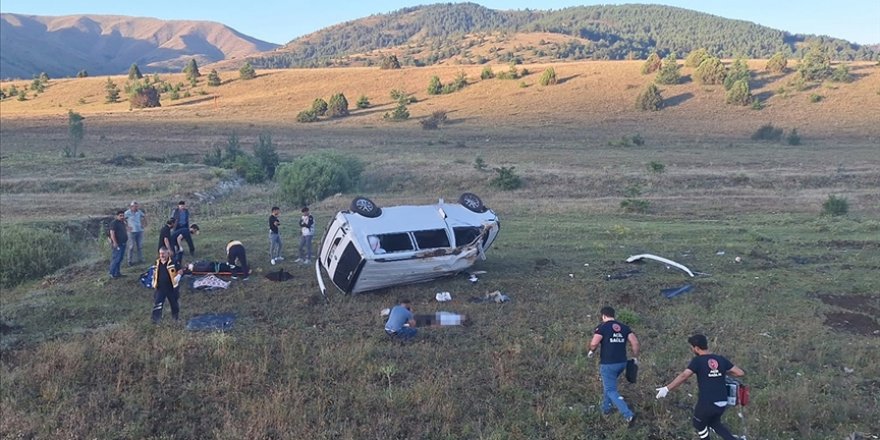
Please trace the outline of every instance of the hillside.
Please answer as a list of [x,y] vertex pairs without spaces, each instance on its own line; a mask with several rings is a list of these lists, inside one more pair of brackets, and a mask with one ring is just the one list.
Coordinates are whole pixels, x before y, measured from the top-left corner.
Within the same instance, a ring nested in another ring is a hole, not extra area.
[[273,50],[276,45],[244,35],[222,24],[203,21],[171,21],[149,18],[95,15],[47,16],[34,16],[0,13],[0,78],[29,78],[44,71],[51,77],[75,76],[82,69],[93,75],[124,74],[134,62],[145,72],[178,72],[192,57],[200,64],[243,57],[256,52]]
[[[562,60],[643,59],[655,50],[663,55],[673,52],[681,56],[696,48],[705,47],[718,56],[730,58],[739,55],[755,58],[768,58],[778,50],[798,55],[805,42],[818,41],[838,60],[873,60],[877,55],[872,49],[827,36],[797,35],[745,21],[728,19],[687,9],[658,5],[583,6],[551,11],[498,11],[471,3],[437,4],[402,9],[388,14],[379,14],[335,25],[296,39],[274,52],[250,57],[255,65],[267,68],[370,64],[351,55],[387,49],[408,65],[438,64],[455,57],[463,64],[480,64],[486,62],[534,62],[544,59]],[[525,46],[526,50],[516,54],[508,50],[495,50],[489,55],[475,53],[491,47],[492,40],[522,33],[542,33],[554,35],[553,40],[563,40],[545,48],[535,45]]]

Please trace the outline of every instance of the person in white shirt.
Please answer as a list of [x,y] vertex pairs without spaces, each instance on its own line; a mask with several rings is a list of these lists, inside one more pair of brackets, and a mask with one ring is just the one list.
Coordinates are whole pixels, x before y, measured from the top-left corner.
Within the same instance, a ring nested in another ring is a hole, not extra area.
[[304,207],[301,211],[302,215],[299,224],[301,231],[301,238],[299,248],[299,258],[294,261],[308,264],[312,258],[312,240],[315,230],[315,222],[313,216],[311,215],[308,207]]

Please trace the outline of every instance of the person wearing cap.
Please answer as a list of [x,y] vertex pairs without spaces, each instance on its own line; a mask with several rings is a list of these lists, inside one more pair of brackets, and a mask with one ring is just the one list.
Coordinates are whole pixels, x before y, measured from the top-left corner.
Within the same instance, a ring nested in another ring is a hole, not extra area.
[[120,267],[125,253],[127,242],[127,227],[125,221],[125,211],[121,210],[116,212],[114,220],[110,223],[108,233],[111,249],[111,256],[109,270],[109,274],[111,278],[119,278],[123,276],[120,271]]
[[241,277],[246,280],[248,277],[250,272],[246,255],[246,250],[241,241],[233,240],[226,245],[227,255],[227,264],[231,266],[232,276],[233,279],[238,279]]
[[656,399],[665,398],[668,393],[686,381],[693,375],[697,375],[698,387],[698,399],[693,414],[693,425],[700,439],[708,439],[710,435],[710,428],[725,440],[738,440],[720,420],[728,404],[728,390],[724,376],[729,375],[736,377],[743,377],[745,372],[723,356],[714,354],[708,350],[708,341],[706,335],[696,334],[688,338],[691,351],[695,356],[690,362],[686,369],[667,385],[657,389]]
[[301,210],[301,218],[299,224],[301,231],[301,238],[299,248],[299,258],[294,261],[308,264],[312,258],[312,240],[315,230],[315,222],[313,216],[311,215],[308,207],[303,207]]
[[145,212],[139,209],[139,205],[137,201],[132,201],[124,214],[128,230],[128,241],[129,245],[127,261],[129,266],[142,263],[144,262],[142,247],[143,247],[143,237],[144,229],[147,225]]

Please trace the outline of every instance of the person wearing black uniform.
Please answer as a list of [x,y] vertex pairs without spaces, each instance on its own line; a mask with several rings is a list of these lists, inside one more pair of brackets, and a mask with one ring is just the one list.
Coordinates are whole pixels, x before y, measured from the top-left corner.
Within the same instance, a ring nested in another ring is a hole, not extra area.
[[640,348],[638,339],[628,326],[615,320],[615,311],[612,307],[606,306],[599,311],[603,322],[595,330],[591,341],[588,357],[592,358],[596,349],[601,345],[600,360],[600,374],[603,384],[603,401],[601,407],[603,414],[609,414],[612,410],[612,405],[618,409],[630,426],[634,424],[636,417],[617,390],[618,377],[626,369],[627,359],[626,343],[630,344],[636,363]]
[[171,252],[164,247],[159,250],[159,257],[155,264],[155,270],[152,282],[152,286],[155,290],[154,303],[151,316],[153,323],[157,323],[161,320],[164,302],[167,299],[170,305],[173,319],[177,320],[179,316],[179,294],[178,287],[181,274],[178,273],[179,266],[174,263],[171,258]]
[[725,411],[728,401],[728,391],[725,381],[725,376],[729,374],[735,377],[742,377],[745,373],[730,361],[722,356],[711,353],[708,349],[708,342],[706,336],[700,334],[696,334],[687,339],[695,356],[686,369],[667,385],[658,389],[657,399],[663,398],[671,391],[686,381],[692,375],[697,375],[699,394],[693,417],[693,425],[701,439],[709,439],[709,427],[726,440],[738,440],[721,421],[721,417]]
[[233,279],[238,279],[242,276],[244,280],[248,279],[250,270],[248,266],[245,248],[241,242],[237,240],[232,240],[227,245],[227,262],[232,268],[231,270]]
[[174,247],[171,240],[171,235],[175,228],[176,222],[175,218],[170,218],[164,225],[160,230],[159,236],[159,240],[157,250],[161,250],[163,247],[169,250],[173,249]]
[[279,218],[280,212],[280,208],[276,206],[271,208],[271,214],[268,221],[270,249],[269,248],[270,258],[270,262],[273,266],[279,261],[283,261],[282,250],[283,243],[279,231],[280,222]]
[[184,228],[177,227],[171,234],[171,241],[174,264],[181,265],[183,254],[183,244],[187,237],[199,234],[200,228],[196,223]]

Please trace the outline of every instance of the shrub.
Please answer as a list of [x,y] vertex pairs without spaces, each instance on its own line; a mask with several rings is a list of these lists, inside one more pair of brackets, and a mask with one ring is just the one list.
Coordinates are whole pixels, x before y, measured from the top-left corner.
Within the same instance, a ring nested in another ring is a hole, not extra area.
[[85,78],[89,76],[87,71],[83,69],[84,70],[80,70],[77,74],[77,78]]
[[240,79],[244,80],[248,80],[256,78],[256,71],[248,60],[239,70],[240,75]]
[[6,288],[17,285],[25,281],[35,279],[53,272],[73,262],[77,256],[77,246],[68,236],[40,228],[33,228],[16,225],[4,225],[0,230],[0,240],[3,244],[0,248],[0,264],[4,268],[0,273],[0,287]]
[[152,85],[148,85],[138,82],[131,87],[131,92],[129,98],[130,103],[133,108],[146,108],[159,107],[161,106],[159,92]]
[[299,112],[296,118],[297,122],[305,123],[318,121],[318,116],[313,109],[309,109]]
[[403,121],[409,119],[410,115],[406,106],[403,102],[399,102],[396,108],[391,112],[386,112],[383,117],[383,119],[394,121]]
[[781,138],[783,133],[783,129],[774,127],[772,124],[765,124],[758,129],[751,137],[752,140],[756,140],[779,141]]
[[68,112],[68,146],[64,152],[66,157],[76,157],[78,147],[84,136],[84,122],[83,124],[84,117],[78,113],[70,110]]
[[266,176],[265,171],[257,159],[251,156],[243,154],[236,157],[236,159],[230,164],[229,168],[235,171],[237,175],[245,179],[246,183],[260,183],[266,181]]
[[776,52],[768,61],[765,68],[768,71],[772,73],[781,73],[785,72],[787,65],[788,60],[786,56],[781,52]]
[[831,72],[830,61],[830,57],[825,49],[814,42],[804,54],[798,65],[798,71],[800,75],[804,80],[809,81],[822,80],[830,76]]
[[747,84],[750,79],[750,73],[746,61],[739,56],[729,68],[724,80],[723,83],[726,90],[730,90],[737,81],[745,81]]
[[191,81],[201,76],[196,60],[193,58],[191,58],[188,64],[184,68],[182,72],[184,73],[186,78]]
[[652,83],[647,86],[637,97],[636,104],[636,109],[647,111],[657,111],[661,109],[663,104],[663,99],[659,89],[656,85]]
[[711,56],[706,48],[698,48],[690,52],[685,59],[684,65],[687,67],[697,67],[705,60],[711,57]]
[[786,138],[786,142],[790,145],[794,146],[802,144],[801,143],[801,138],[799,134],[798,133],[796,128],[795,128],[791,130]]
[[659,162],[653,161],[651,161],[647,166],[648,171],[655,174],[662,174],[665,170],[665,165]]
[[823,100],[824,98],[823,96],[815,93],[811,93],[808,98],[810,103],[817,103]]
[[839,64],[833,71],[830,76],[830,80],[836,82],[843,82],[847,83],[852,81],[852,78],[848,64]]
[[253,150],[254,157],[263,171],[266,179],[273,180],[276,170],[276,169],[280,162],[280,160],[272,142],[271,134],[267,133],[263,133],[259,135],[258,140],[255,144]]
[[491,79],[495,77],[495,75],[490,66],[484,66],[484,67],[481,73],[480,77],[482,80]]
[[327,112],[328,116],[332,118],[348,116],[349,112],[348,107],[348,102],[345,96],[341,93],[337,93],[332,96],[328,102],[328,107]]
[[381,60],[380,67],[382,69],[400,69],[401,65],[396,55],[391,55],[387,56],[383,56]]
[[662,64],[662,61],[659,55],[655,52],[650,54],[643,65],[641,69],[641,74],[650,74],[659,70]]
[[538,82],[543,86],[553,85],[557,84],[558,79],[554,67],[549,67],[544,70]]
[[430,80],[428,85],[427,92],[430,95],[436,95],[440,94],[443,90],[443,86],[438,76],[432,76]]
[[313,203],[331,195],[353,190],[359,182],[363,167],[361,161],[355,158],[329,152],[323,152],[304,155],[292,162],[281,166],[278,170],[278,180],[284,197],[289,201],[297,205]]
[[624,211],[634,213],[648,213],[650,206],[650,202],[643,199],[638,199],[628,198],[621,201],[620,206]]
[[213,69],[209,72],[207,80],[208,87],[209,86],[215,87],[221,85],[221,79],[218,72],[214,69]]
[[681,77],[675,54],[671,53],[664,60],[655,81],[660,84],[670,85],[679,83]]
[[734,83],[732,87],[728,91],[726,97],[726,102],[729,104],[741,105],[745,106],[750,104],[752,100],[748,81],[744,80],[739,80]]
[[833,195],[829,195],[827,200],[823,204],[823,215],[837,216],[846,215],[848,212],[848,200],[844,197],[837,197]]
[[368,97],[364,95],[361,95],[358,99],[356,103],[356,107],[359,109],[365,109],[370,107],[371,105]]
[[490,181],[490,186],[503,190],[514,190],[520,188],[522,185],[522,179],[514,172],[515,168],[514,166],[508,167],[503,167],[495,168],[494,169],[498,175]]
[[474,168],[479,171],[484,171],[487,167],[487,165],[484,160],[481,156],[477,156],[474,161]]
[[416,102],[415,97],[411,94],[402,91],[397,89],[392,89],[390,92],[390,98],[399,103],[408,104]]
[[753,110],[760,110],[764,109],[765,105],[764,101],[761,100],[754,97],[753,96],[752,101],[750,107]]
[[108,77],[105,86],[106,95],[105,96],[105,103],[115,103],[119,101],[119,90],[117,85]]
[[624,136],[617,140],[608,141],[608,145],[614,147],[624,147],[641,146],[645,144],[644,139],[638,134],[631,136]]
[[445,124],[447,120],[447,114],[445,110],[438,110],[433,112],[430,116],[419,121],[423,129],[438,129],[440,125]]
[[327,113],[328,105],[326,101],[321,98],[316,98],[313,102],[311,109],[317,116],[323,116]]
[[726,70],[720,59],[716,57],[708,57],[700,63],[694,73],[694,77],[700,84],[709,85],[723,84],[726,77]]
[[133,63],[130,67],[129,71],[128,72],[128,79],[131,80],[138,80],[143,78],[143,76],[138,67],[136,63]]

